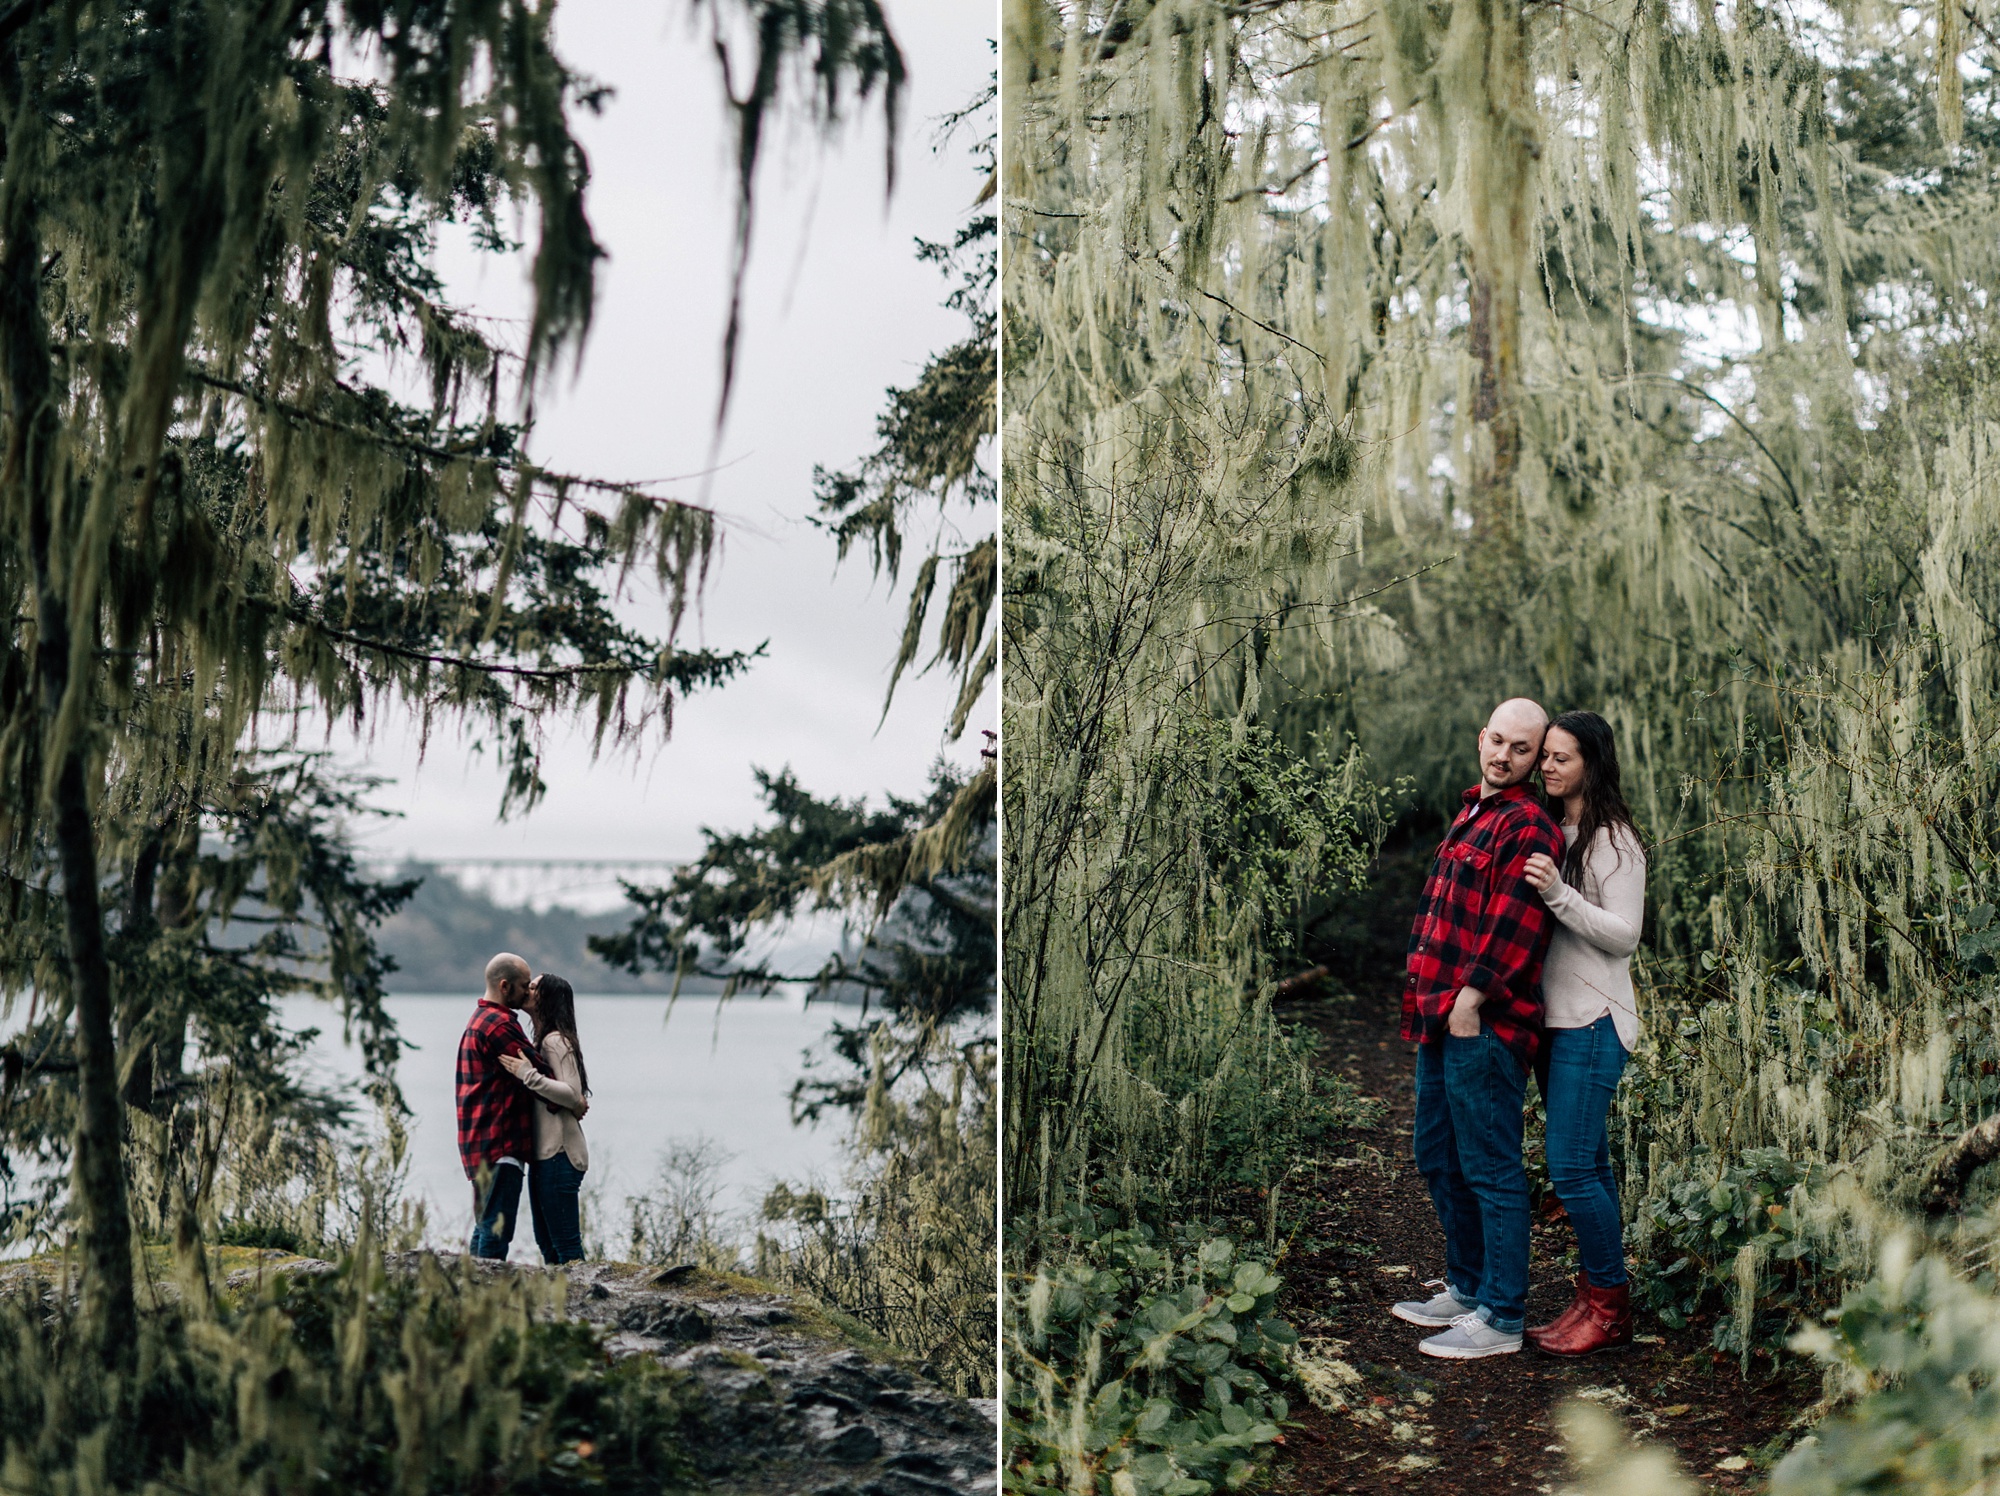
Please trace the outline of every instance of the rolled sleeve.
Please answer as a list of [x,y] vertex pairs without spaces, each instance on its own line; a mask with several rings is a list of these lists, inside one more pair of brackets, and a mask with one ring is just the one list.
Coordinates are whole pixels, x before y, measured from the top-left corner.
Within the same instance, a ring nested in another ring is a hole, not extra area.
[[1464,968],[1457,980],[1457,986],[1462,990],[1469,987],[1489,996],[1500,984],[1503,975],[1491,965],[1479,964]]

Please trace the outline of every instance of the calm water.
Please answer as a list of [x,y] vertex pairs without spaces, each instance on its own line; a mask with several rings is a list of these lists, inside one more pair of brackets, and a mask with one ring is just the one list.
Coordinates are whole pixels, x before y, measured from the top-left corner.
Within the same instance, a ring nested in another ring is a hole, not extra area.
[[[669,1141],[712,1138],[729,1156],[722,1170],[724,1208],[751,1210],[774,1179],[839,1179],[841,1134],[836,1123],[794,1128],[790,1121],[788,1092],[802,1070],[803,1054],[825,1035],[839,1010],[829,1003],[807,1007],[796,997],[751,1000],[682,996],[669,1014],[664,997],[577,995],[577,1026],[593,1092],[584,1125],[592,1160],[585,1182],[604,1215],[599,1231],[615,1253],[624,1235],[626,1196],[644,1189]],[[406,1044],[398,1080],[414,1114],[407,1193],[428,1200],[432,1235],[440,1244],[461,1242],[471,1227],[470,1191],[457,1154],[453,1086],[456,1045],[476,999],[455,995],[394,995],[387,1002]],[[298,996],[284,1004],[287,1028],[321,1027],[310,1061],[321,1080],[359,1078],[360,1054],[340,1041],[338,1017],[310,997]],[[515,1260],[532,1260],[536,1250],[524,1219],[512,1244]]]

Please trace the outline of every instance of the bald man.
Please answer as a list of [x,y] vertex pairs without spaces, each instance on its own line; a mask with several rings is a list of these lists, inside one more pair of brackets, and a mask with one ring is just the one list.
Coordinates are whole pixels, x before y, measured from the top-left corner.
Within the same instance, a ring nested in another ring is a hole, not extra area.
[[475,1223],[468,1249],[474,1257],[506,1259],[516,1221],[526,1163],[533,1155],[533,1095],[500,1064],[502,1055],[517,1055],[540,1067],[515,1014],[525,1003],[532,973],[519,955],[501,952],[490,960],[485,971],[485,989],[462,1035],[457,1055],[456,1090],[458,1137],[462,1162],[474,1192]]
[[1391,1311],[1404,1321],[1443,1332],[1420,1342],[1421,1352],[1449,1360],[1513,1353],[1522,1346],[1529,1250],[1529,1196],[1522,1155],[1522,1123],[1526,1078],[1542,1039],[1541,968],[1553,927],[1547,907],[1524,876],[1528,858],[1538,853],[1560,861],[1565,843],[1530,779],[1539,759],[1548,716],[1537,703],[1520,697],[1497,706],[1478,737],[1479,784],[1471,788],[1436,854],[1422,897],[1406,959],[1401,1037],[1417,1043],[1414,1150],[1445,1237],[1446,1276],[1432,1300],[1398,1302]]

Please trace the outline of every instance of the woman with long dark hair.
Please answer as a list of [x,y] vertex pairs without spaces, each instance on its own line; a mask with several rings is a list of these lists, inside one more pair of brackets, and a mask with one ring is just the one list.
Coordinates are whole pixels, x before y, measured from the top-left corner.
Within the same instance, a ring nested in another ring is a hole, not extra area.
[[1628,961],[1640,941],[1647,860],[1622,793],[1615,741],[1610,725],[1594,712],[1567,711],[1554,718],[1546,731],[1540,768],[1551,812],[1560,823],[1567,849],[1561,865],[1542,853],[1529,857],[1525,873],[1557,920],[1542,972],[1546,1035],[1539,1075],[1546,1106],[1546,1154],[1551,1184],[1575,1229],[1581,1266],[1572,1303],[1556,1321],[1526,1330],[1529,1341],[1551,1355],[1578,1356],[1632,1341],[1632,1321],[1620,1213],[1608,1142],[1608,1113],[1626,1062],[1639,1037],[1639,1016]]
[[580,1187],[589,1162],[580,1120],[588,1109],[589,1087],[576,1026],[573,989],[565,979],[544,972],[530,984],[525,1008],[535,1025],[536,1047],[552,1073],[545,1075],[526,1060],[505,1055],[500,1062],[535,1095],[535,1146],[528,1181],[535,1238],[547,1264],[582,1260],[579,1200]]

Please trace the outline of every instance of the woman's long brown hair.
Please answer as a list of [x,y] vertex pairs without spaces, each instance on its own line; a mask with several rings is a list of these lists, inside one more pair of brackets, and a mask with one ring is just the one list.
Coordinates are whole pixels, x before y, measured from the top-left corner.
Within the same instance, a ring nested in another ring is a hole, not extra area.
[[580,1086],[585,1096],[590,1094],[583,1055],[576,1028],[573,990],[568,980],[543,972],[536,980],[537,1044],[550,1032],[560,1033],[568,1042],[577,1065]]
[[[1637,831],[1620,786],[1620,772],[1613,731],[1600,715],[1582,709],[1562,712],[1548,724],[1550,729],[1561,728],[1577,742],[1583,770],[1582,805],[1575,839],[1564,856],[1563,881],[1579,889],[1587,856],[1599,829],[1623,826],[1637,842]],[[1560,800],[1550,797],[1550,811],[1560,821],[1564,808]],[[1622,858],[1614,840],[1614,854]]]

